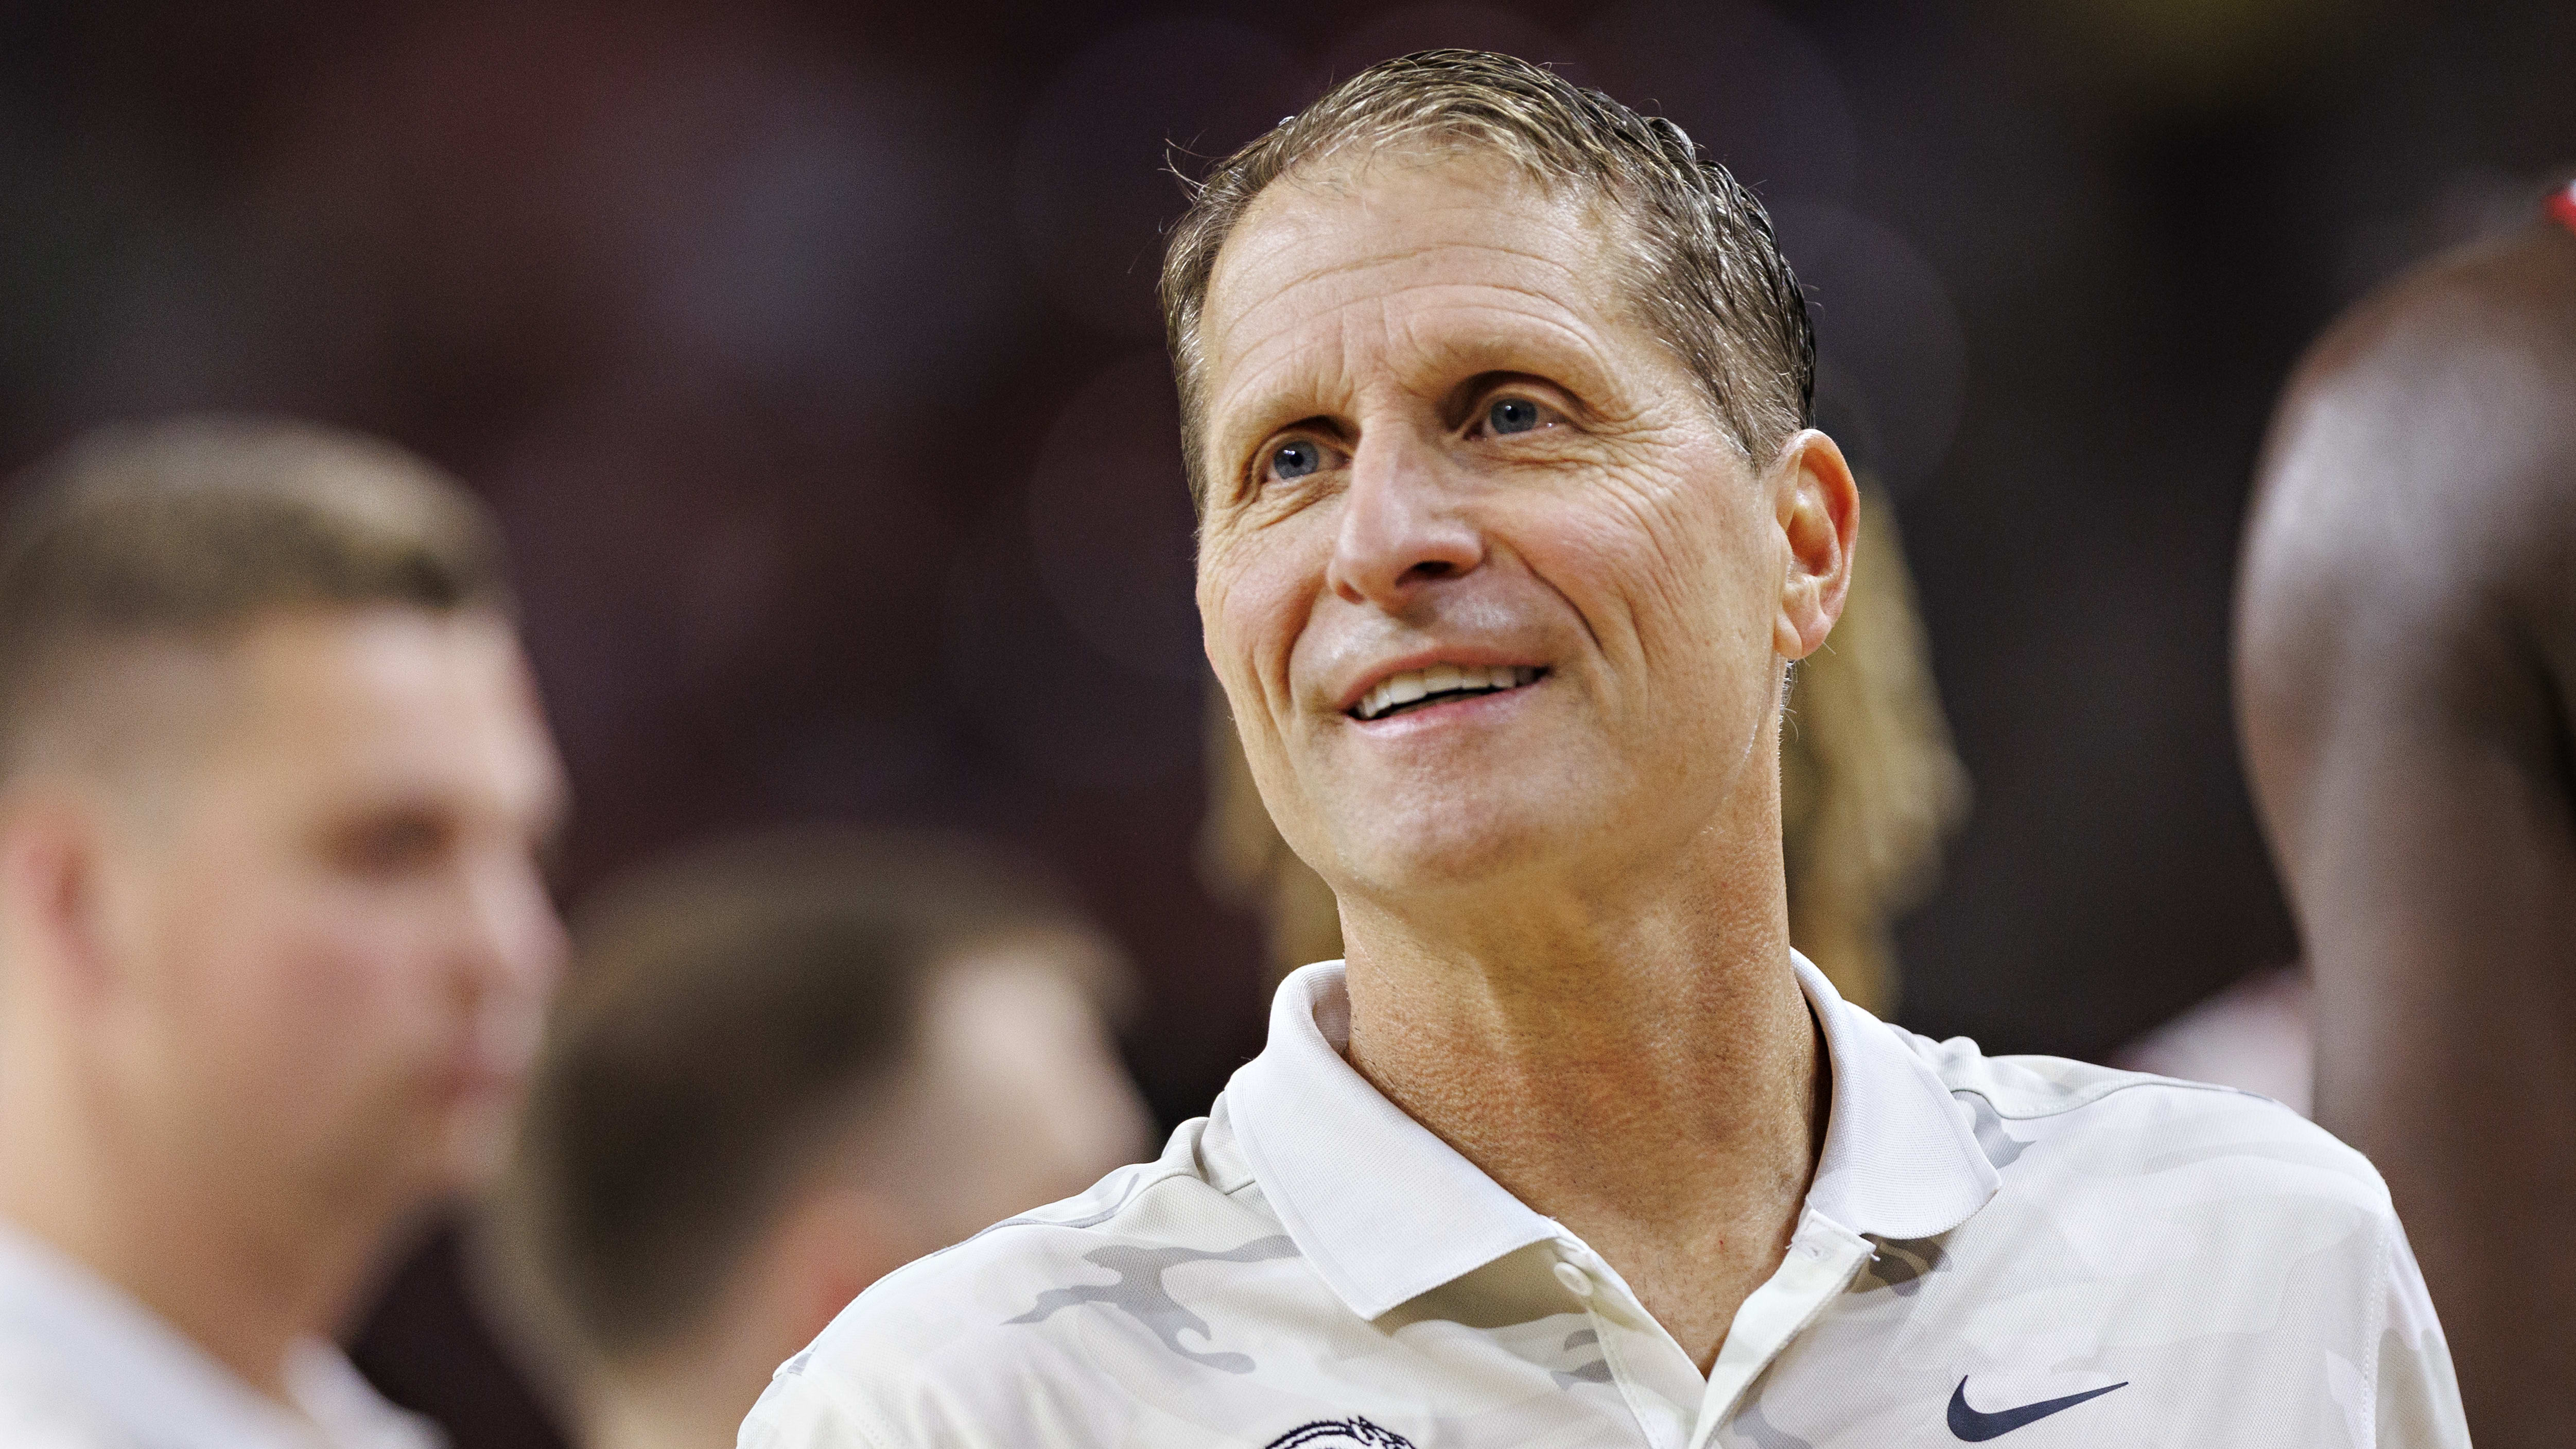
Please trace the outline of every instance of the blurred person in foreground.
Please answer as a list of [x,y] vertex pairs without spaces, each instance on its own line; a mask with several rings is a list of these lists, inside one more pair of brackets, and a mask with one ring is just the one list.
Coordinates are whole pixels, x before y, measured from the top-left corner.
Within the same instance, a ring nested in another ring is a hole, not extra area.
[[13,1446],[404,1446],[436,1442],[426,1425],[377,1398],[329,1339],[423,1210],[496,1170],[563,946],[538,859],[564,808],[565,784],[517,641],[495,528],[471,496],[420,460],[376,441],[286,422],[189,419],[108,430],[83,439],[32,472],[0,542],[0,1442]]
[[1368,69],[1214,168],[1174,232],[1163,277],[1190,474],[1203,514],[1198,587],[1206,641],[1268,813],[1337,896],[1347,959],[1300,969],[1278,991],[1268,1047],[1155,1162],[884,1279],[781,1371],[743,1429],[746,1449],[831,1445],[1719,1445],[1831,1449],[1975,1442],[2433,1446],[2463,1444],[2440,1335],[2381,1183],[2362,1158],[2277,1104],[2218,1089],[1920,1039],[1868,1017],[1790,949],[1781,833],[1780,710],[1788,664],[1821,648],[1840,610],[1856,544],[1857,490],[1837,447],[1809,424],[1814,347],[1802,300],[1758,204],[1675,128],[1508,56],[1430,51]]
[[2367,298],[2331,329],[2296,370],[2273,427],[2250,525],[2238,608],[2237,695],[2251,774],[2299,923],[2315,986],[2317,1120],[2380,1162],[2419,1244],[2429,1285],[2453,1337],[2468,1418],[2487,1449],[2564,1443],[2576,1421],[2576,1267],[2560,1246],[2576,1180],[2576,490],[2576,188],[2566,189],[2518,233],[2436,259]]
[[1061,1197],[1150,1152],[1150,1121],[1109,1040],[1105,1014],[1126,982],[1120,954],[1050,882],[983,843],[942,834],[784,834],[712,846],[626,879],[576,919],[576,969],[537,1069],[525,1129],[488,1235],[499,1292],[587,1449],[670,1449],[727,1444],[773,1371],[878,1276],[1021,1211]]

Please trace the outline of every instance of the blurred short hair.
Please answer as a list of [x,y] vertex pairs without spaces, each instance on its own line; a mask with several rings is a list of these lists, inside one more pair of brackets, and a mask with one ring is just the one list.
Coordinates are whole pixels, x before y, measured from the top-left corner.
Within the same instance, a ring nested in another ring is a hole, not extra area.
[[1193,186],[1192,202],[1172,231],[1161,279],[1161,295],[1183,419],[1183,444],[1194,501],[1205,509],[1205,376],[1199,328],[1205,299],[1222,246],[1256,199],[1274,180],[1336,160],[1411,146],[1468,148],[1499,155],[1540,184],[1598,197],[1624,231],[1626,262],[1620,279],[1645,322],[1698,381],[1748,457],[1767,458],[1811,420],[1815,366],[1813,331],[1801,291],[1779,250],[1770,217],[1753,195],[1669,120],[1642,114],[1598,91],[1580,88],[1539,65],[1498,53],[1454,49],[1417,52],[1363,70],[1215,166]]
[[619,1364],[684,1337],[705,1315],[774,1212],[826,1151],[844,1143],[912,1063],[926,984],[938,969],[977,950],[1043,943],[1095,992],[1115,988],[1124,963],[1065,893],[1033,866],[986,842],[936,832],[792,832],[720,843],[623,879],[575,915],[575,976],[558,1004],[493,1223],[505,1294],[573,1364]]
[[442,612],[481,607],[513,614],[499,529],[486,507],[454,479],[419,457],[382,440],[306,422],[238,416],[189,416],[103,428],[78,439],[23,472],[12,486],[13,507],[0,527],[0,775],[18,769],[26,735],[109,646],[145,638],[215,643],[274,611],[392,605]]

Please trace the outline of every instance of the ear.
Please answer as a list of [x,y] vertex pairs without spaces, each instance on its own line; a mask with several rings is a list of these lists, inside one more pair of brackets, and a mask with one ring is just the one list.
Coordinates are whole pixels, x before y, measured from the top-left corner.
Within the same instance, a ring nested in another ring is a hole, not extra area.
[[1774,633],[1774,648],[1784,659],[1800,660],[1821,646],[1842,611],[1848,588],[1859,513],[1857,487],[1848,464],[1830,436],[1808,428],[1791,437],[1774,466],[1776,518],[1786,545],[1786,568]]
[[103,917],[106,842],[98,801],[68,788],[22,786],[0,799],[0,957],[23,984],[74,1008],[100,999],[112,984],[113,974]]

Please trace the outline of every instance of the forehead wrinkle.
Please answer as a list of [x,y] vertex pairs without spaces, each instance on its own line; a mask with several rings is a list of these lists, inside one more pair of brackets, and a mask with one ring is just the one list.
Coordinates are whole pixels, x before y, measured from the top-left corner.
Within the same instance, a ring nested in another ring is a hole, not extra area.
[[1347,335],[1337,328],[1336,347],[1318,349],[1304,327],[1292,320],[1264,335],[1227,371],[1228,389],[1211,400],[1210,407],[1220,424],[1211,441],[1224,456],[1238,452],[1252,440],[1286,423],[1315,414],[1314,407],[1294,407],[1285,400],[1295,398],[1344,402],[1355,392]]
[[[1529,292],[1564,305],[1567,295],[1609,312],[1587,281],[1588,268],[1599,263],[1606,249],[1597,235],[1584,236],[1593,227],[1550,227],[1550,236],[1574,235],[1586,243],[1572,259],[1498,239],[1445,238],[1391,250],[1377,250],[1302,266],[1291,281],[1243,311],[1244,315],[1281,296],[1372,270],[1402,267],[1454,252],[1493,254],[1508,259],[1508,263],[1536,267],[1566,279],[1563,291],[1544,290],[1497,281],[1460,282],[1456,285],[1488,285]],[[1343,230],[1302,225],[1279,227],[1287,234],[1262,251],[1261,261],[1303,249],[1318,235],[1338,239]],[[1210,287],[1210,296],[1221,301],[1244,266],[1256,260],[1248,257],[1238,264],[1224,266]],[[1221,306],[1211,306],[1205,319],[1220,330],[1230,321],[1240,322],[1242,313],[1229,319]],[[1390,291],[1416,284],[1398,280]],[[1510,264],[1492,270],[1509,272]]]
[[[1449,250],[1457,244],[1444,242],[1408,249],[1396,255],[1372,255],[1301,271],[1294,279],[1230,316],[1220,313],[1210,319],[1212,337],[1224,337],[1269,314],[1283,314],[1281,320],[1258,335],[1252,345],[1224,350],[1209,348],[1208,365],[1220,370],[1247,365],[1251,354],[1284,333],[1298,330],[1312,316],[1345,312],[1353,305],[1387,300],[1424,285],[1467,287],[1495,286],[1500,290],[1523,290],[1534,296],[1544,296],[1534,289],[1512,288],[1482,281],[1442,282],[1402,282],[1372,290],[1360,286],[1328,287],[1334,279]],[[1299,304],[1319,287],[1326,287],[1326,301],[1313,314],[1300,310]]]
[[[1500,307],[1479,298],[1433,303],[1414,310],[1401,325],[1387,328],[1418,359],[1421,372],[1443,379],[1442,391],[1462,368],[1479,372],[1501,370],[1526,372],[1564,384],[1587,401],[1610,384],[1616,372],[1593,336],[1555,297],[1529,289],[1480,285],[1474,290],[1543,303],[1533,308]],[[1500,312],[1529,327],[1522,335],[1508,335],[1493,327],[1439,328],[1433,325],[1445,315],[1460,312]],[[1527,365],[1499,367],[1525,358]],[[1578,375],[1566,376],[1568,367],[1579,369]]]
[[[1324,260],[1295,267],[1292,281],[1268,294],[1266,301],[1315,284],[1369,269],[1398,266],[1453,249],[1491,252],[1565,276],[1569,293],[1596,305],[1601,301],[1584,282],[1585,272],[1558,255],[1553,247],[1519,246],[1490,235],[1497,220],[1516,221],[1550,241],[1572,239],[1576,263],[1596,264],[1609,243],[1595,208],[1586,205],[1569,217],[1558,197],[1542,196],[1545,213],[1534,214],[1511,195],[1499,200],[1486,193],[1447,199],[1432,208],[1399,213],[1408,216],[1451,214],[1468,218],[1464,234],[1393,247],[1350,244],[1354,229],[1345,220],[1325,214],[1355,205],[1365,215],[1389,210],[1384,202],[1366,188],[1337,189],[1324,208],[1293,209],[1278,200],[1288,188],[1311,189],[1315,179],[1285,176],[1249,208],[1225,244],[1213,266],[1200,323],[1203,339],[1219,334],[1260,305],[1256,303],[1228,318],[1223,303],[1246,269],[1315,250],[1324,251]],[[1219,362],[1211,349],[1208,364]]]

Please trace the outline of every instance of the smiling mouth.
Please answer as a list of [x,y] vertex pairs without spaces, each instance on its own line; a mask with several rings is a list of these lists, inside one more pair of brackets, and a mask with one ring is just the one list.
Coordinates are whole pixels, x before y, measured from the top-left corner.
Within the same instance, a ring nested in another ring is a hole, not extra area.
[[1524,666],[1463,666],[1443,664],[1393,675],[1377,683],[1347,714],[1363,723],[1385,718],[1413,709],[1478,695],[1502,692],[1531,685],[1547,672],[1544,668]]

